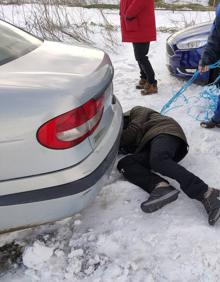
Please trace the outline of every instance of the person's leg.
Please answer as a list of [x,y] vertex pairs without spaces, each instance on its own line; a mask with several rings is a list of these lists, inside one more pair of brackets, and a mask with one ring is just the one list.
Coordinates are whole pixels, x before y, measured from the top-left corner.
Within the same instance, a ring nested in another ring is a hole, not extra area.
[[200,201],[204,206],[208,214],[208,221],[210,225],[214,225],[220,217],[220,199],[219,201],[220,192],[218,189],[211,188],[199,178],[174,161],[176,154],[180,148],[182,142],[176,137],[165,135],[160,135],[151,142],[151,151],[150,162],[152,169],[164,175],[174,179],[179,182],[182,189],[190,198],[196,199]]
[[[211,129],[209,128],[220,127],[220,97],[219,95],[218,100],[217,107],[212,118],[210,120],[206,121],[202,121],[200,124],[201,127]],[[207,83],[213,83],[217,78],[220,74],[220,68],[215,68],[210,70],[209,82]],[[220,88],[220,80],[219,80],[215,83],[217,88]]]
[[171,178],[176,180],[180,185],[181,189],[191,198],[201,200],[204,194],[208,189],[208,185],[201,180],[200,178],[196,176],[180,165],[174,160],[177,153],[180,149],[183,142],[177,137],[169,135],[160,135],[151,141],[150,156],[150,163],[151,167],[154,171]]
[[141,63],[140,62],[139,58],[145,55],[144,54],[144,53],[140,47],[140,43],[132,43],[134,52],[134,55],[139,67],[140,71],[140,79],[142,79],[148,81],[148,78],[145,72]]
[[156,174],[151,172],[149,168],[149,161],[147,157],[147,152],[142,152],[144,153],[135,154],[126,156],[119,161],[117,167],[118,169],[128,181],[138,186],[150,194],[153,190],[160,182],[165,181],[163,178]]
[[134,52],[135,58],[137,61],[139,65],[141,73],[143,73],[145,77],[150,84],[154,84],[158,81],[155,80],[155,74],[151,64],[149,60],[147,55],[149,50],[150,42],[145,42],[147,43],[142,42],[144,43],[133,43]]
[[138,60],[137,62],[139,66],[140,72],[140,79],[147,81],[148,81],[147,78],[147,77],[144,71],[143,67],[139,62]]
[[137,59],[139,56],[139,51],[138,44],[134,43],[133,43],[134,54],[137,62],[139,66],[140,72],[140,79],[137,85],[136,84],[136,89],[144,89],[145,85],[148,84],[148,79],[144,71],[143,67]]
[[141,208],[144,212],[149,213],[153,212],[174,201],[178,198],[179,191],[169,185],[169,183],[160,176],[154,173],[152,173],[149,167],[149,154],[147,150],[141,153],[127,156],[120,160],[117,167],[118,169],[124,176],[128,181],[142,188],[142,189],[150,194],[149,198],[141,204]]
[[140,70],[140,79],[137,85],[136,84],[136,89],[144,89],[145,87],[148,83],[147,77],[146,76],[143,70],[141,65],[139,63],[138,61],[138,63]]
[[212,118],[213,121],[220,126],[220,96],[218,96],[218,101],[216,109],[214,113],[214,116]]
[[150,42],[145,42],[147,43],[133,43],[134,53],[140,69],[141,76],[146,78],[147,81],[141,79],[136,87],[138,89],[143,89],[141,92],[142,95],[146,95],[153,94],[158,92],[157,83],[155,79],[155,74],[147,55],[149,50]]
[[220,95],[218,98],[218,101],[216,109],[213,116],[210,120],[206,121],[202,121],[200,124],[201,127],[205,128],[209,128],[220,127]]
[[[209,80],[208,82],[209,84],[214,82],[216,80],[220,73],[220,68],[215,68],[210,70],[209,71]],[[216,86],[219,87],[220,85],[219,86],[219,81],[217,81]]]

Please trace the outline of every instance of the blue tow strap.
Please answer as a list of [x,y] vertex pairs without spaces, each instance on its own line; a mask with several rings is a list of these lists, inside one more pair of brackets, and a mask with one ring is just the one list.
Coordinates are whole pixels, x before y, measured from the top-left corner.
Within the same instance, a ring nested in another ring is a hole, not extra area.
[[[181,96],[192,83],[196,80],[199,75],[199,71],[197,70],[193,75],[180,89],[176,94],[172,96],[170,100],[163,106],[160,112],[162,114],[163,114],[169,111],[170,106]],[[210,91],[205,91],[206,98],[207,98],[214,101],[214,104],[217,104],[216,95],[213,95],[209,93],[213,90],[210,87]],[[220,67],[220,61],[219,59],[216,63],[209,65],[209,69],[213,69],[219,67]],[[219,75],[214,82],[209,85],[210,86],[215,84],[220,79],[220,75]],[[185,101],[187,101],[186,97],[184,97]],[[212,109],[210,110],[213,110],[213,106],[212,104]],[[203,96],[204,98],[204,95]],[[215,108],[215,105],[214,106]]]

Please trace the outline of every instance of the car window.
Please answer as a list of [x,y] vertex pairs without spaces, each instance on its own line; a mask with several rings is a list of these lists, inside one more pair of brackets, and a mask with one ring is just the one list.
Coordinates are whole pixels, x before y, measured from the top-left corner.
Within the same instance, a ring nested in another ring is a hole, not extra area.
[[4,22],[0,22],[0,65],[2,65],[8,62],[18,58],[37,48],[37,47],[41,45],[42,41],[31,35],[9,24]]

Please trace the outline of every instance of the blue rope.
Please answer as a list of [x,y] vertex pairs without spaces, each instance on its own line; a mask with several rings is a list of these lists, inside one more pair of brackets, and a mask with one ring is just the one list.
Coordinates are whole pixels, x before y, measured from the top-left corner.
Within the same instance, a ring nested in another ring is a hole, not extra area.
[[[217,95],[218,90],[216,86],[215,85],[220,79],[220,74],[213,83],[209,84],[201,94],[200,97],[203,98],[208,99],[210,103],[210,107],[209,108],[212,112],[215,110],[217,103],[218,97],[218,93]],[[197,78],[199,75],[199,71],[197,70],[193,75],[180,89],[162,108],[160,112],[162,114],[163,114],[174,108],[170,108],[170,107],[186,90]],[[213,69],[219,67],[220,67],[220,60],[215,63],[210,65],[209,64],[209,69]],[[184,101],[187,103],[190,101],[183,95]],[[208,114],[207,114],[205,119],[209,119]],[[198,119],[198,116],[195,118]]]

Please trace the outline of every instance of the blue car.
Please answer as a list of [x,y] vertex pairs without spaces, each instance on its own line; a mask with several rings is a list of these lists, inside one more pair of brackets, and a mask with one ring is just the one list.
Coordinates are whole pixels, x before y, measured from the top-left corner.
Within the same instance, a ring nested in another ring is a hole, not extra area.
[[[212,24],[212,22],[208,22],[184,29],[180,31],[173,34],[167,38],[166,47],[168,62],[167,64],[168,68],[173,75],[181,78],[190,79],[194,73],[197,69],[199,61],[205,45],[207,41],[208,37]],[[196,83],[207,84],[210,80],[210,73],[208,72],[198,76]]]

